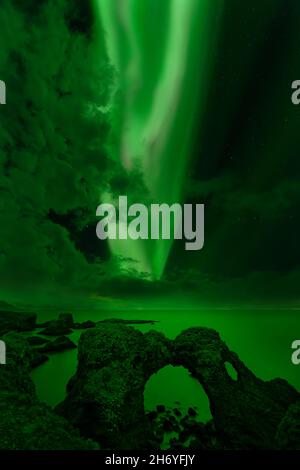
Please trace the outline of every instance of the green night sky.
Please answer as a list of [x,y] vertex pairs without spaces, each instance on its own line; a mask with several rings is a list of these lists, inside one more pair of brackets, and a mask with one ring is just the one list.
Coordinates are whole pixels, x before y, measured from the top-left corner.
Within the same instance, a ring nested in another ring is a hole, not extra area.
[[[2,0],[0,7],[0,77],[7,85],[7,105],[0,108],[1,214],[1,244],[0,251],[1,299],[12,302],[49,303],[74,296],[78,299],[136,297],[172,296],[174,292],[203,301],[299,304],[300,166],[300,108],[291,103],[291,82],[300,78],[299,39],[300,3],[292,0],[271,0],[242,2],[238,0],[164,0],[129,0],[124,2],[73,0],[40,1]],[[199,252],[184,251],[184,241],[127,245],[121,248],[114,242],[110,245],[97,239],[95,211],[99,203],[112,199],[126,193],[131,201],[189,202],[205,204],[205,248]],[[143,269],[152,271],[154,281],[149,280]],[[132,261],[137,256],[137,272]]]

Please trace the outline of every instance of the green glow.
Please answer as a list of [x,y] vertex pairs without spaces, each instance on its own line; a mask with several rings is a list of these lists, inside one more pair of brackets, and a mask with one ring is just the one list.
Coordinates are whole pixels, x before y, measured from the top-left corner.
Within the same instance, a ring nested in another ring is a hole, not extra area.
[[[137,166],[141,173],[152,201],[170,204],[183,201],[183,185],[185,180],[187,164],[192,155],[194,130],[195,123],[204,105],[210,73],[210,57],[212,57],[219,19],[222,8],[222,0],[211,2],[211,0],[125,0],[96,0],[96,6],[105,34],[109,57],[117,72],[119,92],[114,134],[118,136],[116,156],[128,172],[133,171]],[[153,278],[159,278],[162,274],[173,241],[136,241],[110,241],[112,253],[134,258],[136,270],[150,273]],[[105,201],[112,201],[112,195],[105,195]],[[142,201],[146,195],[140,195]]]

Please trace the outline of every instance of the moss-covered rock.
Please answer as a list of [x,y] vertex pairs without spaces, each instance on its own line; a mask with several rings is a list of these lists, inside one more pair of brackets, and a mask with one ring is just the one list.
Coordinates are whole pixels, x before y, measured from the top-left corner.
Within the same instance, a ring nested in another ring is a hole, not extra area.
[[279,449],[288,450],[300,450],[300,401],[295,404],[290,406],[287,412],[283,418],[278,428],[276,437]]
[[[231,352],[216,331],[206,328],[191,328],[181,333],[174,341],[173,365],[180,365],[187,368],[203,387],[210,401],[210,407],[217,433],[228,447],[232,449],[273,449],[277,447],[275,436],[277,428],[290,405],[296,402],[300,397],[299,393],[284,380],[278,379],[269,382],[265,382],[256,377],[243,363],[235,353]],[[228,372],[226,364],[231,364],[238,378],[234,380]]]
[[68,328],[73,328],[74,322],[73,315],[70,313],[60,313],[58,317],[58,321],[63,325]]
[[32,313],[19,312],[9,311],[0,311],[0,337],[5,334],[11,331],[18,331],[16,332],[25,331],[29,331],[34,329],[36,325],[36,314]]
[[40,335],[47,336],[60,336],[67,335],[71,333],[72,333],[72,329],[65,325],[65,323],[58,320],[51,320],[43,330],[39,332]]
[[0,450],[73,450],[94,449],[98,448],[97,444],[81,438],[78,432],[64,419],[56,415],[50,407],[40,403],[36,395],[35,388],[29,374],[30,370],[31,351],[27,341],[20,335],[12,333],[3,336],[7,349],[7,357],[6,366],[0,366]]
[[27,342],[28,340],[29,345],[34,347],[37,346],[37,347],[45,344],[49,342],[51,340],[42,337],[40,336],[29,336],[31,337],[27,337]]
[[34,349],[31,351],[30,365],[31,369],[38,367],[43,364],[49,360],[49,357],[45,354],[39,352],[38,350]]
[[44,353],[54,353],[77,348],[76,344],[67,337],[65,336],[60,336],[55,339],[55,340],[47,342],[47,343],[42,346],[38,348],[39,352]]
[[78,349],[78,366],[76,374],[69,383],[67,399],[58,407],[59,412],[65,416],[73,425],[79,428],[82,434],[98,441],[106,448],[125,449],[138,449],[143,448],[151,443],[151,430],[144,412],[144,390],[146,382],[152,374],[168,363],[170,359],[169,342],[163,335],[154,332],[144,335],[136,329],[119,324],[111,324],[107,323],[86,331],[81,336]]
[[74,323],[73,328],[76,329],[85,329],[94,328],[96,325],[96,323],[90,320],[88,320],[81,323]]
[[[275,436],[278,427],[290,405],[298,401],[300,397],[299,393],[285,381],[280,379],[265,382],[256,377],[243,363],[235,353],[231,352],[216,331],[206,328],[192,328],[183,332],[173,341],[166,339],[163,334],[152,331],[145,334],[122,324],[102,324],[83,333],[79,342],[78,367],[75,376],[69,381],[67,398],[58,408],[59,412],[69,420],[84,435],[100,442],[105,448],[126,449],[137,449],[149,447],[158,443],[158,439],[153,437],[150,418],[145,416],[143,396],[145,385],[151,375],[167,365],[183,366],[201,383],[209,399],[214,431],[206,442],[207,429],[197,425],[191,411],[188,416],[188,422],[193,421],[192,434],[190,425],[182,431],[202,448],[249,449],[273,449],[278,447]],[[173,430],[174,424],[168,415],[167,427]],[[229,365],[234,374],[228,373]]]

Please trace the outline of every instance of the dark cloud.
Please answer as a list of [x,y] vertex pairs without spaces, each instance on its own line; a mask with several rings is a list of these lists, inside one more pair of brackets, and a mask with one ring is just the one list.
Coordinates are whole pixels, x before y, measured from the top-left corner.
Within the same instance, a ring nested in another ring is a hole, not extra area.
[[0,69],[7,86],[7,105],[1,108],[0,151],[1,173],[0,179],[1,201],[1,239],[0,272],[3,293],[12,289],[17,295],[20,288],[37,289],[49,286],[63,286],[67,289],[73,288],[92,289],[99,284],[103,270],[101,256],[105,254],[105,248],[94,245],[93,262],[89,262],[91,257],[91,251],[89,235],[101,192],[107,183],[105,175],[110,163],[105,146],[109,130],[108,115],[106,111],[113,79],[113,72],[109,66],[104,45],[99,38],[93,35],[93,24],[87,2],[60,0],[55,1],[27,2],[5,0],[1,2],[0,17]]
[[246,216],[254,216],[270,219],[280,219],[285,216],[296,215],[300,203],[299,178],[284,178],[275,182],[269,189],[263,188],[257,189],[253,186],[241,184],[237,176],[232,173],[225,172],[219,176],[205,181],[193,180],[189,181],[187,197],[194,200],[205,201],[209,201],[213,208],[220,209],[229,216],[241,217]]

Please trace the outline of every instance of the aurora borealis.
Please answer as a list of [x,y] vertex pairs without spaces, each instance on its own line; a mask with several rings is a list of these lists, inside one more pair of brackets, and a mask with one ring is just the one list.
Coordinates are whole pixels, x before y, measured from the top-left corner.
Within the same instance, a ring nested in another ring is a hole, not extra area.
[[[7,104],[0,107],[1,205],[1,243],[0,264],[2,299],[26,302],[34,295],[34,302],[46,303],[75,296],[84,300],[104,296],[155,295],[191,292],[202,300],[265,302],[271,300],[298,304],[299,264],[299,132],[299,108],[291,103],[291,84],[300,74],[297,45],[300,8],[296,1],[270,0],[241,3],[236,0],[216,1],[90,1],[23,2],[3,0],[0,10],[0,77],[7,85]],[[198,253],[186,253],[182,241],[108,246],[97,239],[95,210],[100,203],[113,200],[123,193],[131,202],[204,203],[206,216],[205,249]],[[149,272],[154,281],[149,284]]]
[[[116,158],[121,160],[123,167],[128,171],[138,170],[149,193],[149,200],[161,203],[171,204],[182,201],[187,167],[191,159],[192,145],[196,130],[195,121],[201,114],[201,108],[205,102],[211,66],[210,56],[214,51],[222,4],[220,0],[214,2],[193,0],[147,1],[121,1],[99,0],[95,2],[104,30],[109,57],[117,72],[118,79],[117,126],[118,141],[115,148]],[[139,271],[148,272],[153,279],[161,278],[171,246],[169,241],[110,241],[112,251],[124,257],[132,257]],[[139,195],[143,200],[146,195]]]

